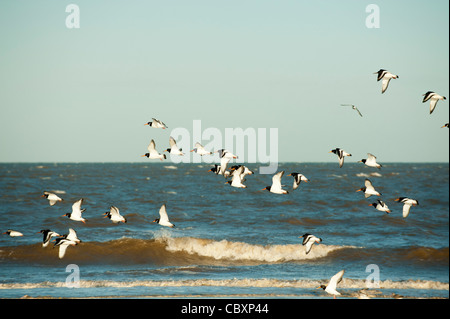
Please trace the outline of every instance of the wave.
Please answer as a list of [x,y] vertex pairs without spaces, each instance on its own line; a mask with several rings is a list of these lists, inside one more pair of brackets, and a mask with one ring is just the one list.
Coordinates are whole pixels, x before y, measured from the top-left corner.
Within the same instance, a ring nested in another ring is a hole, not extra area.
[[[63,260],[67,262],[74,261],[78,263],[113,263],[138,264],[149,263],[159,265],[217,264],[222,263],[241,263],[245,264],[260,263],[277,263],[295,261],[312,260],[325,257],[331,252],[346,248],[352,248],[352,246],[316,245],[309,254],[305,254],[305,248],[300,244],[276,245],[260,245],[224,240],[219,241],[208,239],[185,237],[174,238],[170,237],[160,237],[153,239],[137,239],[125,237],[120,239],[103,242],[83,242],[74,247],[69,247]],[[3,247],[0,251],[0,261],[30,262],[53,263],[58,262],[58,251],[50,246],[44,248],[39,244],[11,247]]]
[[[151,239],[139,239],[124,237],[119,239],[103,242],[83,242],[74,247],[69,247],[62,262],[75,262],[79,264],[147,264],[176,266],[197,265],[247,265],[269,263],[300,262],[309,262],[324,258],[349,261],[363,259],[376,259],[387,263],[408,262],[449,264],[449,247],[438,249],[434,248],[417,246],[391,249],[387,248],[368,248],[352,246],[327,245],[323,244],[315,245],[309,254],[305,254],[305,247],[300,244],[268,245],[261,245],[235,241],[185,237],[171,237],[163,236]],[[0,248],[0,262],[33,262],[47,264],[54,264],[62,261],[58,258],[58,248],[53,249],[51,245],[45,249],[39,244]]]
[[[122,288],[145,287],[201,287],[205,286],[214,287],[245,287],[268,288],[316,288],[325,282],[330,279],[306,280],[289,280],[264,278],[260,279],[199,279],[177,280],[148,280],[126,281],[92,280],[80,280],[79,285],[80,288]],[[449,290],[449,283],[427,280],[404,280],[400,281],[387,280],[379,282],[379,286],[375,289],[415,289],[438,290]],[[46,281],[35,283],[0,283],[0,289],[26,289],[49,288],[62,288],[66,287],[66,282],[54,282]],[[367,289],[367,284],[365,279],[353,279],[344,277],[339,284],[339,289]]]

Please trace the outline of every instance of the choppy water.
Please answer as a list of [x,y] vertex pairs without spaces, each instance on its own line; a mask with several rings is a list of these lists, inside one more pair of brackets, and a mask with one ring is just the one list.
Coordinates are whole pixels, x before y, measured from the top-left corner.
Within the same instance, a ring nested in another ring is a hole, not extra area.
[[[211,165],[150,163],[59,164],[0,164],[0,232],[12,229],[22,232],[24,237],[0,236],[0,298],[16,298],[26,295],[37,297],[187,297],[330,298],[322,289],[314,289],[342,269],[347,270],[338,290],[347,298],[359,297],[361,290],[367,288],[366,277],[376,274],[374,267],[379,270],[379,286],[365,291],[370,297],[389,298],[393,296],[435,298],[449,296],[449,164],[385,164],[381,170],[369,168],[360,163],[346,163],[342,169],[335,163],[281,163],[278,169],[287,171],[282,182],[290,192],[287,196],[260,190],[271,183],[271,175],[247,175],[247,189],[237,189],[225,184],[225,179],[208,171]],[[58,259],[58,249],[51,245],[43,249],[40,229],[49,229],[65,235],[70,227],[75,229],[83,243],[68,249],[64,259]],[[367,199],[358,190],[368,176],[392,211],[389,215],[367,205],[377,200],[373,196]],[[69,220],[64,214],[71,211],[71,205],[80,198],[84,198],[86,224]],[[323,239],[322,245],[315,245],[307,256],[298,237],[309,232]],[[420,200],[407,218],[402,218],[402,205],[393,200],[402,195]],[[152,222],[164,202],[175,228],[162,227]],[[102,215],[113,205],[119,208],[128,223],[114,224]],[[79,269],[79,288],[69,288],[65,281],[72,273],[67,265],[76,265]],[[286,175],[293,171],[302,173],[311,181],[292,191],[293,178]],[[46,191],[56,191],[65,201],[52,206],[41,195]],[[257,171],[258,165],[250,164],[250,168]]]

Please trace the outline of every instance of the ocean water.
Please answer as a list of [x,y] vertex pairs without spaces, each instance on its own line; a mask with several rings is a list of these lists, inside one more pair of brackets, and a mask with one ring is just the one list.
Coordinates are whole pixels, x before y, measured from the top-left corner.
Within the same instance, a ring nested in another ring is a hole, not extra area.
[[[369,168],[360,163],[347,163],[340,169],[337,163],[279,163],[279,170],[287,171],[282,180],[290,194],[278,195],[261,190],[271,184],[271,175],[257,174],[259,164],[247,164],[256,173],[246,177],[247,189],[236,189],[227,184],[225,178],[209,172],[210,164],[174,164],[169,162],[149,163],[23,163],[0,164],[0,233],[12,229],[24,233],[23,238],[0,234],[0,298],[19,298],[23,296],[61,298],[333,298],[317,286],[324,284],[338,271],[345,268],[345,275],[338,287],[342,298],[449,298],[449,164],[407,163],[384,163],[381,170]],[[41,229],[49,229],[67,235],[69,227],[75,229],[82,243],[68,249],[64,258],[58,259],[58,247],[42,247]],[[392,211],[389,215],[368,205],[377,201],[374,196],[367,199],[357,189],[363,187],[365,178],[370,179]],[[83,197],[85,224],[61,216],[71,211],[71,204]],[[401,195],[419,200],[407,218],[402,218],[402,205],[394,200]],[[307,254],[299,236],[309,232],[324,240]],[[176,227],[169,228],[153,223],[162,204],[166,204],[169,217]],[[127,223],[114,224],[103,215],[113,205],[119,208]],[[310,181],[293,190],[291,172],[302,172]],[[41,196],[44,191],[54,191],[65,200],[52,206]]]

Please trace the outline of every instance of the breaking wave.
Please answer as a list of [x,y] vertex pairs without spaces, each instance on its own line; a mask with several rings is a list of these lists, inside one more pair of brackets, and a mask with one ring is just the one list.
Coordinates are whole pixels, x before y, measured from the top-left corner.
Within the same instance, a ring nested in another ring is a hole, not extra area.
[[239,264],[251,264],[297,262],[308,262],[323,258],[330,258],[344,260],[351,260],[374,257],[384,261],[387,257],[390,262],[419,262],[448,264],[449,258],[449,247],[438,249],[434,248],[417,246],[393,249],[391,254],[386,254],[386,249],[335,245],[315,244],[310,253],[305,254],[305,247],[300,244],[270,245],[261,245],[223,239],[219,240],[189,237],[160,237],[152,239],[138,239],[125,237],[119,239],[103,242],[83,242],[74,247],[69,247],[63,260],[58,259],[58,249],[51,246],[44,248],[39,244],[10,247],[3,247],[0,251],[0,262],[32,262],[46,264],[51,264],[63,262],[75,262],[79,264],[94,264],[99,263],[122,264],[146,264],[180,266],[196,264],[200,265]]

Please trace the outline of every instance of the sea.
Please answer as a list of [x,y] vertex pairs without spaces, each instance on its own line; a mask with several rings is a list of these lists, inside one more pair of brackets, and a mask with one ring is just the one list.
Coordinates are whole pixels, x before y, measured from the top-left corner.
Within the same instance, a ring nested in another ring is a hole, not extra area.
[[[384,163],[381,169],[368,167],[361,163],[346,162],[341,169],[337,162],[325,163],[278,163],[278,171],[286,171],[281,182],[289,193],[284,195],[274,194],[262,189],[272,184],[272,175],[258,173],[261,164],[244,164],[255,173],[245,177],[246,189],[230,187],[225,177],[209,172],[211,164],[158,162],[150,161],[135,163],[0,163],[0,298],[127,298],[178,298],[333,299],[319,285],[327,285],[330,277],[345,269],[344,277],[336,288],[341,294],[337,299],[449,299],[449,163]],[[61,260],[54,242],[43,248],[41,230],[49,229],[62,235],[68,233],[70,227],[76,231],[81,243],[69,247]],[[70,213],[72,204],[82,198],[86,223],[70,220],[65,214]],[[405,219],[402,215],[402,204],[394,200],[399,197],[411,197],[419,202]],[[322,239],[307,255],[301,237],[306,232]],[[115,205],[128,222],[115,224],[103,214]],[[370,179],[381,195],[367,198],[358,190],[364,186],[365,179]],[[154,222],[163,203],[174,228],[165,227]],[[294,190],[292,172],[302,173],[309,179]],[[50,207],[43,191],[53,192],[64,200]],[[369,205],[381,199],[389,206],[391,213],[382,212]],[[21,232],[23,236],[13,238],[4,233],[9,229]]]

